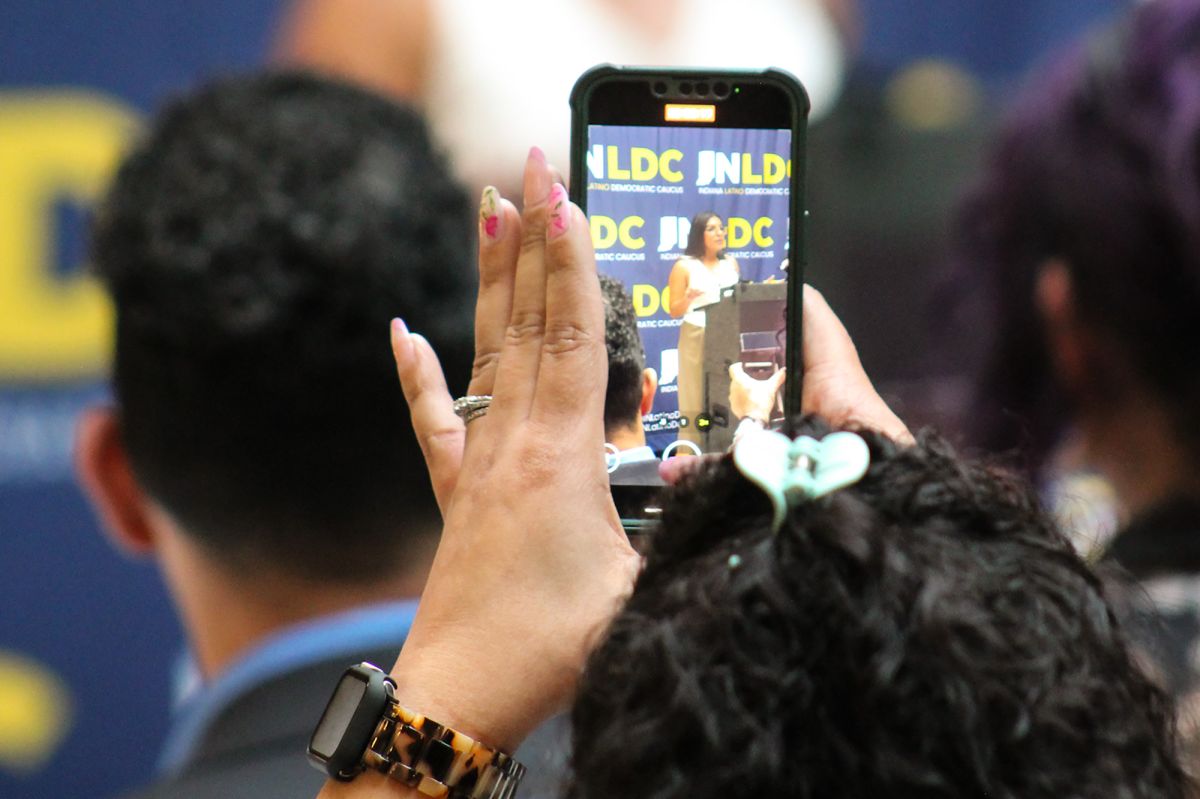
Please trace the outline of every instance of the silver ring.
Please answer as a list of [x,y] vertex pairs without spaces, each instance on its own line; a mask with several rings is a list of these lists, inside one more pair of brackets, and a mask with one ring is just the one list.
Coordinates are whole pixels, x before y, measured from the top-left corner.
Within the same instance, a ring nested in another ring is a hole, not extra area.
[[462,418],[465,424],[467,424],[475,419],[486,415],[487,411],[487,407],[480,407],[472,410],[462,415]]
[[467,395],[454,400],[453,410],[466,424],[486,414],[492,400],[491,395]]

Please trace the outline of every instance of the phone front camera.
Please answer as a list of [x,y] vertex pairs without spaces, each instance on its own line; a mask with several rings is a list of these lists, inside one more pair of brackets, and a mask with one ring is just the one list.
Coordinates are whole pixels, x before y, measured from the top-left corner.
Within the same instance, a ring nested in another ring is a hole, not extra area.
[[717,82],[714,86],[714,91],[717,98],[722,99],[726,98],[729,94],[729,85],[723,82]]
[[662,81],[658,81],[653,84],[652,89],[653,93],[657,96],[661,96],[666,94],[668,90],[666,83]]
[[708,83],[704,82],[696,83],[696,94],[703,96],[708,94],[710,88]]
[[679,90],[681,94],[686,95],[691,95],[693,92],[693,83],[686,81],[679,83]]

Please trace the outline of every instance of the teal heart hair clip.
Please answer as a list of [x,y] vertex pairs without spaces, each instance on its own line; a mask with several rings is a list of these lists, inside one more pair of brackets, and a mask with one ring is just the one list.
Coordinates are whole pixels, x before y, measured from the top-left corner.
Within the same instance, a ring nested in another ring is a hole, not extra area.
[[852,432],[834,432],[819,440],[803,435],[793,440],[778,432],[760,430],[749,432],[738,441],[733,450],[734,463],[743,476],[763,490],[771,500],[774,510],[772,529],[777,532],[786,517],[789,505],[818,498],[855,483],[866,473],[870,460],[869,448],[861,436]]

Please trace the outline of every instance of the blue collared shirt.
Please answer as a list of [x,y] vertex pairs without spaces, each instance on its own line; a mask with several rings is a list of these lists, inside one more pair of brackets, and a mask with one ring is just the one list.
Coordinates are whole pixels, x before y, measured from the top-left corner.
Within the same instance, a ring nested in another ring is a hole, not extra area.
[[[417,606],[416,599],[368,606],[311,620],[286,628],[271,636],[226,669],[210,683],[200,683],[189,688],[174,709],[175,718],[159,759],[159,770],[164,774],[175,774],[185,765],[207,729],[229,705],[249,690],[279,675],[333,658],[342,653],[401,646],[411,626]],[[379,664],[386,669],[392,664]]]

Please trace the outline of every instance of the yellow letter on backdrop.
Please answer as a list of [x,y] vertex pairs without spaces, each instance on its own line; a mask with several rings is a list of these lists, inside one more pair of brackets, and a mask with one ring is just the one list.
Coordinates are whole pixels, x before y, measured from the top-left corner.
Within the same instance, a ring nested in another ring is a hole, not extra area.
[[95,279],[80,272],[64,279],[54,275],[58,234],[54,227],[55,201],[68,200],[89,207],[99,198],[138,124],[135,112],[114,100],[82,92],[55,91],[45,92],[0,93],[0,380],[65,379],[95,376],[105,368],[112,338],[112,313],[106,297]]

